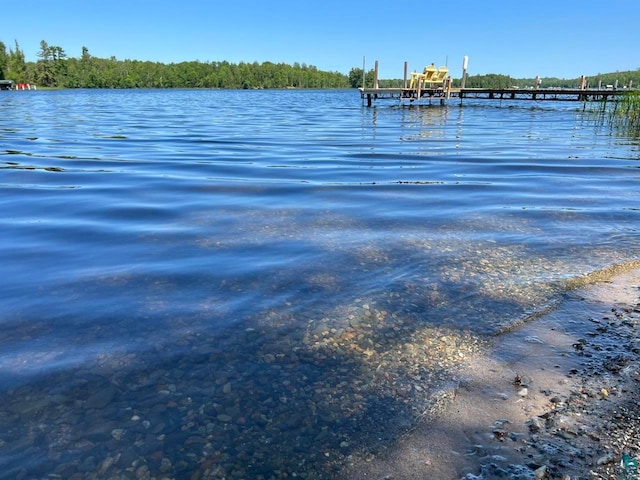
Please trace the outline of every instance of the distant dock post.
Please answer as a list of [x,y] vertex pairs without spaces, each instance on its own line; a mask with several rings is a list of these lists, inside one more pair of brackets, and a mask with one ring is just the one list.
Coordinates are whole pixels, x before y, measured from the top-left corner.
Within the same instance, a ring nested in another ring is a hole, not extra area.
[[374,69],[374,88],[377,89],[379,88],[378,79],[379,64],[378,60],[375,60]]
[[466,84],[467,75],[468,67],[468,61],[469,57],[465,55],[463,58],[462,70],[462,74],[459,92],[460,103],[462,106],[462,101],[464,97],[464,93],[463,92],[465,88]]
[[[587,80],[585,75],[581,75],[580,80],[580,84],[579,88],[582,92],[583,91],[587,89]],[[584,101],[588,100],[587,99],[586,95],[579,95],[579,100]]]
[[403,85],[403,89],[407,89],[408,68],[408,63],[406,60],[404,63],[404,72]]
[[462,76],[460,88],[463,89],[465,88],[466,82],[468,65],[468,61],[469,57],[465,55],[463,58],[462,72]]
[[581,75],[580,80],[580,89],[582,90],[586,90],[587,86],[587,83],[585,75]]

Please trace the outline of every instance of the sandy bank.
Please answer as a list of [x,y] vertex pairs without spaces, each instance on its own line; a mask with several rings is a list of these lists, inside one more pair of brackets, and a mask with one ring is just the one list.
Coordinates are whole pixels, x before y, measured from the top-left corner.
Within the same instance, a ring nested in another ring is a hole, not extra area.
[[578,287],[569,292],[557,309],[508,333],[497,336],[491,348],[466,363],[457,386],[434,418],[427,420],[393,444],[375,454],[354,454],[344,476],[351,479],[491,479],[495,478],[536,479],[635,478],[633,461],[640,456],[640,408],[637,403],[640,398],[640,268],[608,278],[598,278],[598,283]]

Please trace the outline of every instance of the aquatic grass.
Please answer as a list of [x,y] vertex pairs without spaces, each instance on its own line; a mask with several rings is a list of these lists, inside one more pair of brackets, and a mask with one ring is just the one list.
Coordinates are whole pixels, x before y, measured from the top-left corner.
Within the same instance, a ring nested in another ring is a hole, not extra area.
[[613,127],[617,129],[622,130],[635,135],[640,135],[640,91],[633,91],[625,94],[619,102],[615,102],[615,106],[610,113],[610,122]]
[[604,101],[597,104],[597,107],[589,111],[590,116],[598,126],[608,126],[616,132],[636,137],[640,137],[640,90],[634,90],[625,93],[619,100],[609,101]]

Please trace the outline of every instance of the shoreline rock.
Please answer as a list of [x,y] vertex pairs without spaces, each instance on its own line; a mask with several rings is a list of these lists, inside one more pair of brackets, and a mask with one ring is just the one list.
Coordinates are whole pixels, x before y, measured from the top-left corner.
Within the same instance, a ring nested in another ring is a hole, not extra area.
[[470,360],[454,395],[438,414],[377,455],[351,458],[351,464],[342,477],[355,479],[388,478],[399,480],[414,478],[433,478],[457,480],[519,479],[640,478],[636,472],[640,449],[640,323],[640,270],[633,270],[601,283],[581,287],[569,292],[557,309],[497,337],[492,348]]

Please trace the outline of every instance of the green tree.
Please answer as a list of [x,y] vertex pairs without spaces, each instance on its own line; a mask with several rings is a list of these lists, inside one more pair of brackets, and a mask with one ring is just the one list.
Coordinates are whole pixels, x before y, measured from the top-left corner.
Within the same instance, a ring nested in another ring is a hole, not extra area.
[[17,39],[15,42],[15,50],[10,49],[7,65],[6,74],[7,78],[13,80],[17,83],[23,83],[27,82],[27,69],[24,54],[20,48]]
[[40,41],[40,50],[37,55],[39,59],[37,63],[36,73],[37,77],[36,79],[38,84],[45,86],[54,86],[55,78],[54,65],[52,61],[53,55],[51,49],[45,40]]
[[39,59],[36,64],[35,73],[37,83],[47,87],[63,86],[64,82],[64,78],[67,70],[67,64],[64,60],[68,57],[62,47],[50,45],[43,39],[40,43],[40,49],[37,55]]
[[6,75],[5,72],[7,70],[8,66],[9,56],[6,47],[4,43],[0,41],[0,80],[4,80]]
[[498,74],[487,74],[485,75],[476,75],[467,77],[466,83],[466,87],[471,88],[481,88],[498,89],[507,88],[516,85],[516,80],[509,76]]
[[40,50],[37,55],[41,60],[46,61],[50,61],[52,58],[52,53],[51,49],[48,44],[44,39],[40,43]]
[[[351,87],[356,88],[362,87],[363,79],[363,69],[355,67],[350,70],[348,77],[348,82]],[[364,75],[365,87],[372,88],[374,83],[375,71],[371,69]]]
[[363,69],[354,67],[350,71],[348,75],[349,83],[352,88],[357,88],[362,86],[363,78]]

